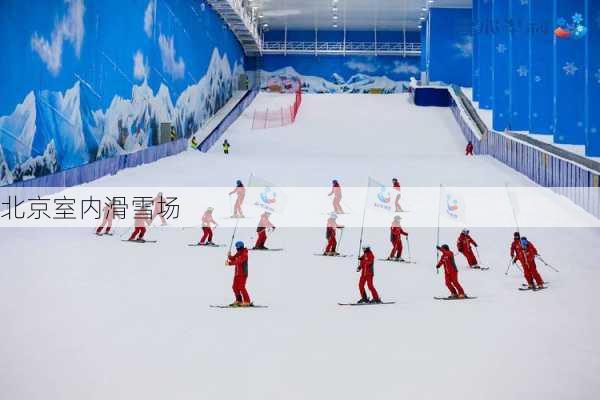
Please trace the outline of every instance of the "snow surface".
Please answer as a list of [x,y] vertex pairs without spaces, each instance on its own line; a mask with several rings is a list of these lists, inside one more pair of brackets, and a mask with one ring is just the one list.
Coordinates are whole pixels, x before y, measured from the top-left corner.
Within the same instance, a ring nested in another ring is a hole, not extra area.
[[[600,392],[599,316],[596,306],[600,230],[596,229],[522,229],[560,274],[538,265],[550,288],[538,293],[516,291],[523,280],[514,268],[505,276],[512,229],[473,229],[487,272],[465,271],[465,260],[458,255],[461,281],[467,293],[479,299],[466,302],[438,302],[431,297],[447,294],[442,275],[434,271],[435,228],[409,229],[413,265],[376,263],[375,283],[384,300],[396,300],[396,305],[342,308],[336,302],[358,300],[356,260],[313,257],[324,245],[324,229],[277,229],[266,244],[285,248],[284,252],[251,254],[248,287],[255,303],[270,305],[269,309],[217,310],[207,306],[231,302],[231,269],[223,266],[224,250],[186,247],[200,236],[198,230],[152,228],[148,235],[160,243],[142,245],[119,242],[120,229],[114,237],[97,238],[87,230],[37,230],[13,229],[0,231],[1,266],[0,271],[0,397],[13,400],[60,399],[399,399],[598,399]],[[335,177],[345,186],[364,185],[368,175],[381,178],[397,176],[404,186],[462,185],[467,186],[533,186],[532,182],[487,156],[468,158],[462,156],[465,142],[448,108],[416,108],[405,95],[306,95],[294,126],[262,131],[251,131],[253,108],[262,109],[274,98],[262,94],[225,135],[233,147],[226,158],[217,144],[209,153],[189,152],[98,180],[92,185],[115,186],[225,186],[254,173],[279,185],[326,186]],[[364,233],[379,258],[389,252],[388,229],[369,229]],[[357,254],[359,229],[348,229],[339,242],[342,253]],[[454,247],[457,229],[443,229],[441,239]],[[216,242],[227,243],[232,230],[216,229]],[[250,243],[256,232],[245,228],[238,237]],[[572,207],[565,207],[565,214],[578,214]]]

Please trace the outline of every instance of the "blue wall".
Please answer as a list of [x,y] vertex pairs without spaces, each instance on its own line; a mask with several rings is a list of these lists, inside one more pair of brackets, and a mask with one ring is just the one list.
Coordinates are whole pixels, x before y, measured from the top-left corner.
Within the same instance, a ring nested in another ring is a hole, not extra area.
[[428,23],[430,24],[429,75],[431,81],[440,81],[470,87],[472,86],[472,64],[473,48],[472,9],[455,9],[431,8]]
[[[494,120],[494,129],[501,130],[509,127],[515,130],[528,130],[534,133],[552,134],[556,143],[586,144],[586,154],[592,156],[600,156],[600,137],[598,130],[599,89],[600,81],[599,59],[600,47],[600,2],[592,0],[573,0],[569,1],[551,0],[476,0],[473,10],[476,50],[472,74],[479,80],[474,87],[474,98],[479,100],[481,108],[493,108]],[[557,27],[564,27],[572,33],[568,38],[558,37],[554,32]]]
[[159,143],[159,123],[169,122],[176,126],[177,137],[189,137],[226,102],[235,86],[239,75],[244,72],[243,53],[236,39],[210,7],[192,0],[132,0],[125,2],[118,0],[49,0],[32,4],[18,0],[3,0],[0,4],[0,34],[5,62],[0,64],[2,94],[0,98],[0,184],[62,171],[101,159],[138,151]]

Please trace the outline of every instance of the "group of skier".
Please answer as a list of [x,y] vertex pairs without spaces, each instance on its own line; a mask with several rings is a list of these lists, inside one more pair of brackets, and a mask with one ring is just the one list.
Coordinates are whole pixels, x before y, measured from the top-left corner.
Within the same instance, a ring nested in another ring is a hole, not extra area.
[[[544,288],[544,282],[537,269],[536,263],[537,249],[526,237],[521,237],[519,232],[515,232],[510,248],[511,264],[520,263],[527,285],[527,289],[537,290]],[[248,249],[242,241],[237,241],[235,244],[236,254],[227,253],[226,264],[235,267],[232,289],[236,300],[228,306],[235,307],[253,306],[246,288],[248,273]],[[370,245],[361,245],[362,253],[358,258],[359,263],[357,269],[360,273],[358,285],[360,298],[356,304],[381,303],[381,298],[374,285],[374,272],[375,256]],[[322,256],[339,256],[337,234],[337,229],[343,229],[344,225],[338,224],[338,214],[344,212],[341,205],[342,193],[338,180],[333,180],[330,194],[334,211],[327,218],[325,234],[326,244]],[[436,269],[444,268],[445,283],[450,293],[449,299],[457,299],[468,298],[458,279],[458,269],[454,253],[446,243],[436,247],[440,254]],[[143,241],[147,229],[158,216],[162,221],[162,225],[167,225],[163,215],[164,198],[162,192],[152,199],[152,211],[147,207],[142,207],[136,211],[134,229],[128,241]],[[468,229],[463,229],[456,240],[456,249],[464,256],[469,269],[488,269],[480,264],[476,241],[472,238]],[[401,225],[401,216],[395,215],[390,226],[390,235],[391,249],[389,255],[384,261],[404,262],[402,236],[408,241],[409,234]],[[216,246],[213,240],[213,229],[219,226],[213,217],[213,207],[208,207],[202,217],[202,235],[197,245]],[[257,236],[253,250],[266,250],[267,232],[276,229],[270,218],[271,212],[264,212],[260,217],[256,230]],[[245,218],[242,209],[246,191],[242,182],[238,180],[235,187],[228,195],[236,195],[232,218]],[[114,216],[114,205],[108,201],[103,210],[103,220],[95,232],[100,235],[110,233]],[[400,184],[395,177],[391,183],[397,192],[394,203],[396,211],[401,213],[400,198]],[[371,293],[370,299],[367,294],[366,287]]]

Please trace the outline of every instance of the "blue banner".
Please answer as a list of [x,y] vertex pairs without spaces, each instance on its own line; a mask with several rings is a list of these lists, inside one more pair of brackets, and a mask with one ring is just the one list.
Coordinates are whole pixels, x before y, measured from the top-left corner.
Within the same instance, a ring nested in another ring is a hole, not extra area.
[[600,61],[600,1],[588,0],[588,5],[587,22],[585,25],[589,29],[586,41],[586,50],[588,69],[588,83],[586,87],[587,94],[586,99],[587,124],[586,147],[586,155],[596,157],[600,157]]
[[585,89],[585,39],[578,36],[578,27],[583,24],[585,12],[585,0],[572,0],[568,1],[555,1],[554,18],[555,29],[562,29],[565,33],[554,33],[554,39],[555,43],[554,58],[555,100],[555,124],[554,139],[555,143],[580,144],[585,144],[585,132],[584,128],[585,110],[584,97]]
[[492,61],[493,39],[494,26],[492,18],[492,2],[488,0],[478,0],[479,18],[477,25],[479,31],[475,33],[479,35],[478,45],[479,67],[478,65],[479,85],[479,106],[483,109],[492,109],[493,99],[493,86]]
[[510,90],[510,106],[512,113],[510,123],[513,130],[525,131],[529,130],[529,86],[530,82],[529,65],[529,39],[529,7],[528,3],[521,0],[510,0],[511,42],[510,65],[511,63]]
[[530,81],[530,132],[542,134],[551,134],[554,130],[553,102],[554,96],[554,87],[552,61],[553,45],[553,9],[549,7],[548,0],[529,0],[530,26],[530,62],[529,67]]
[[493,42],[494,50],[492,59],[493,61],[493,128],[499,131],[503,131],[506,127],[510,127],[510,72],[511,68],[510,63],[510,40],[511,22],[506,0],[493,0],[493,15],[494,31]]

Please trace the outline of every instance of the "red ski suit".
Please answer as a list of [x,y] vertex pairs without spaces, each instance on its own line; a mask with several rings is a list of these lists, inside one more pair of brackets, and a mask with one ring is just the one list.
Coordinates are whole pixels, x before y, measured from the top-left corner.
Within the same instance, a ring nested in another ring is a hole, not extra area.
[[146,226],[151,224],[151,220],[148,216],[148,210],[140,209],[135,214],[134,220],[135,222],[135,228],[132,234],[129,239],[130,240],[143,239],[146,232]]
[[335,218],[330,218],[327,220],[326,235],[327,243],[325,253],[336,252],[337,243],[336,238],[336,228],[342,228],[342,225],[338,225]]
[[267,235],[266,233],[269,228],[275,229],[275,226],[270,222],[269,217],[266,213],[262,213],[257,229],[258,236],[255,244],[255,248],[260,248],[264,247],[267,239]]
[[236,194],[237,196],[234,206],[233,214],[235,217],[239,217],[243,216],[242,208],[241,207],[245,197],[246,190],[244,186],[237,186],[234,190],[229,193],[229,195]]
[[472,267],[478,264],[477,260],[473,252],[471,245],[477,247],[477,243],[467,234],[461,233],[457,240],[457,249],[465,256],[470,267]]
[[217,225],[212,216],[212,212],[208,211],[206,211],[203,216],[202,219],[202,226],[203,234],[200,240],[200,243],[204,243],[205,241],[212,242],[213,234],[211,224]]
[[472,156],[473,154],[474,147],[472,143],[468,143],[466,147],[465,152],[467,156],[470,155]]
[[237,302],[250,303],[250,297],[245,287],[248,275],[248,251],[245,247],[236,251],[236,255],[228,256],[228,265],[235,266],[234,278],[232,288]]
[[403,248],[401,239],[401,235],[408,236],[408,233],[402,229],[399,222],[395,220],[392,223],[390,230],[390,240],[392,244],[392,250],[389,257],[392,258],[401,258]]
[[465,294],[463,289],[458,280],[458,270],[455,263],[453,251],[449,250],[440,249],[442,255],[436,267],[437,269],[444,265],[445,277],[445,281],[446,285],[449,290],[454,296],[461,295]]
[[397,193],[395,199],[395,211],[397,212],[401,212],[402,210],[400,203],[401,193],[400,194],[401,188],[400,183],[396,181],[396,182],[393,183],[393,187],[396,192],[397,190]]
[[331,192],[327,195],[329,196],[333,195],[333,204],[334,212],[337,213],[344,213],[344,212],[341,206],[341,202],[342,196],[341,188],[338,183],[337,185],[332,186]]
[[112,203],[107,203],[103,209],[103,219],[99,227],[97,228],[96,233],[101,233],[104,227],[106,227],[105,232],[107,235],[110,231],[112,226],[112,222],[114,218],[114,211],[112,205]]
[[539,286],[543,286],[544,282],[537,269],[535,258],[538,254],[537,250],[531,242],[528,242],[525,249],[521,246],[520,242],[515,246],[515,240],[511,246],[511,257],[513,253],[513,247],[515,247],[513,259],[516,258],[520,263],[523,269],[525,279],[530,286],[533,286],[534,282]]
[[358,269],[361,273],[358,286],[362,300],[367,298],[365,288],[365,284],[369,289],[373,300],[380,300],[378,293],[375,288],[373,283],[374,271],[374,260],[375,258],[373,252],[368,248],[359,259],[360,263]]

